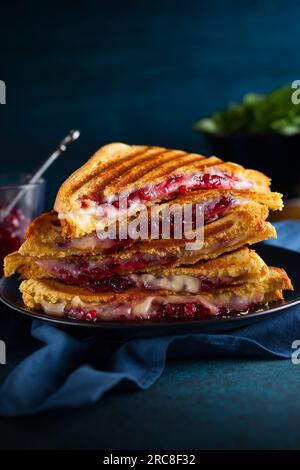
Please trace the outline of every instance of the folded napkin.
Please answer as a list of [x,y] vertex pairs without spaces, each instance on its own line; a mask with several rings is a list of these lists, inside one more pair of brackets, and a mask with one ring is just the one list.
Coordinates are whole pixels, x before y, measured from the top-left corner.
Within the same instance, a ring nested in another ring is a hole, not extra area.
[[[255,356],[279,358],[290,358],[293,351],[291,345],[295,338],[300,338],[300,306],[287,309],[285,313],[224,334],[191,334],[116,342],[88,336],[82,339],[71,333],[39,321],[33,321],[30,336],[28,328],[28,321],[15,316],[13,312],[5,312],[0,321],[0,338],[7,343],[7,366],[0,366],[0,414],[10,416],[31,414],[58,407],[76,407],[93,403],[100,399],[104,393],[117,386],[123,389],[136,388],[145,389],[151,386],[161,375],[165,367],[166,357],[180,358],[224,356]],[[290,221],[277,223],[278,239],[268,243],[300,251],[300,222]]]

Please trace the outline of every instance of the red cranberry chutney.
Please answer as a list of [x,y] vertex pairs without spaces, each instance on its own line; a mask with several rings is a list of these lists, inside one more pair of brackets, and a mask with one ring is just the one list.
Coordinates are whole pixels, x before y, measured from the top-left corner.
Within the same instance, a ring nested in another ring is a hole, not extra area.
[[[3,274],[3,260],[8,254],[18,250],[22,243],[24,239],[24,234],[26,229],[30,222],[30,219],[26,217],[23,213],[20,208],[13,208],[10,213],[5,216],[0,222],[0,278]],[[4,205],[0,204],[0,210],[6,209]]]
[[[170,320],[183,319],[207,319],[212,318],[212,312],[207,306],[200,302],[196,302],[188,301],[189,302],[173,303],[161,303],[154,306],[154,307],[145,318],[141,315],[133,315],[127,312],[128,308],[124,308],[124,313],[117,314],[113,313],[105,319],[123,321],[150,320],[159,320],[166,319]],[[99,320],[98,314],[96,309],[92,308],[73,307],[69,306],[64,308],[64,315],[70,319],[91,322],[95,322]],[[231,316],[239,314],[240,311],[225,305],[218,306],[217,316]],[[250,312],[256,309],[260,306],[260,303],[255,301],[250,301],[245,306],[244,311]],[[119,304],[119,310],[122,311],[126,304]]]
[[93,264],[87,261],[82,261],[79,256],[79,261],[70,261],[62,259],[42,260],[35,261],[37,264],[41,266],[50,273],[67,284],[73,284],[82,285],[91,280],[98,281],[122,272],[133,272],[158,263],[161,265],[165,265],[169,264],[177,258],[172,255],[167,255],[164,259],[157,255],[151,255],[140,253],[138,253],[128,260],[116,259],[110,259],[98,262]]
[[[219,170],[217,172],[213,172],[175,175],[170,176],[169,178],[159,183],[142,187],[130,192],[127,196],[127,204],[129,208],[134,204],[146,203],[155,200],[169,200],[179,195],[184,195],[190,190],[201,189],[205,190],[214,189],[225,189],[247,190],[253,188],[255,182],[241,176],[228,174]],[[110,200],[106,200],[102,195],[85,195],[80,198],[82,208],[89,208],[89,200],[99,205],[105,203],[109,203],[118,208],[119,206],[118,194]]]
[[[97,280],[90,279],[82,281],[82,280],[73,279],[75,285],[78,281],[78,284],[85,287],[92,292],[97,293],[113,291],[117,293],[122,292],[135,287],[147,291],[155,292],[163,289],[155,284],[142,279],[139,275],[130,274],[126,275],[114,275]],[[208,292],[212,290],[230,285],[233,280],[234,279],[218,277],[202,277],[192,276],[197,279],[199,286],[199,292]]]

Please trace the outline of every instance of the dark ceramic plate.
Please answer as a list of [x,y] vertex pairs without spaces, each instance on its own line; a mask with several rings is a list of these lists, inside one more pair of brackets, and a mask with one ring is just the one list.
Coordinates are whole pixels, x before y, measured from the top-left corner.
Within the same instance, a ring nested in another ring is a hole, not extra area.
[[273,303],[263,309],[246,314],[229,317],[217,317],[207,320],[198,320],[139,321],[125,322],[111,321],[90,323],[66,319],[60,319],[46,315],[41,312],[33,312],[25,308],[18,288],[19,282],[16,276],[9,278],[2,278],[0,282],[0,298],[4,304],[16,311],[33,319],[37,319],[51,323],[55,325],[70,328],[79,328],[107,335],[117,337],[145,337],[162,335],[185,334],[189,333],[226,331],[245,326],[258,321],[267,319],[275,315],[284,314],[284,310],[300,303],[300,278],[299,274],[300,258],[300,254],[296,252],[280,248],[267,245],[258,245],[256,249],[257,251],[269,265],[283,267],[288,273],[294,285],[295,291],[285,293],[285,300]]

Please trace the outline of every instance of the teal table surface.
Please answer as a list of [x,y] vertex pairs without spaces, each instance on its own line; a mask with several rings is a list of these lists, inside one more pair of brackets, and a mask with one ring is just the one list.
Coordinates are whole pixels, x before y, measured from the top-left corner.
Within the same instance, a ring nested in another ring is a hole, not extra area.
[[59,411],[33,417],[0,420],[1,448],[47,449],[51,448],[74,449],[190,449],[299,449],[300,439],[299,421],[300,417],[299,391],[300,381],[300,369],[289,361],[239,360],[208,360],[170,363],[161,379],[150,390],[142,392],[111,393],[95,406],[89,408],[66,411]]
[[[147,391],[125,391],[117,390],[108,394],[94,406],[69,410],[58,410],[40,415],[17,418],[0,418],[0,448],[5,449],[96,449],[252,449],[296,449],[300,447],[300,401],[299,397],[300,379],[300,365],[294,365],[291,360],[231,359],[210,358],[185,361],[169,361],[162,378]],[[29,332],[29,322],[16,318],[14,313],[1,309],[1,324],[8,324],[24,331],[24,338]],[[8,345],[7,356],[8,364],[0,367],[0,374],[4,373],[4,368],[13,366],[9,359],[12,354],[11,348],[17,348],[12,339]],[[23,352],[13,352],[14,362],[21,358]]]

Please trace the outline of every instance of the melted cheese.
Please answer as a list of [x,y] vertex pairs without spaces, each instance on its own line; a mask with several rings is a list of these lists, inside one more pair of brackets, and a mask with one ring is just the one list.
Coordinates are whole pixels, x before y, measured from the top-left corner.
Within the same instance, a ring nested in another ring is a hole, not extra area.
[[149,311],[151,308],[153,300],[156,297],[147,297],[144,301],[135,303],[133,303],[133,307],[132,310],[135,315],[143,316],[147,315]]
[[41,303],[41,305],[45,313],[47,314],[61,317],[64,316],[64,311],[66,304],[66,302],[61,302],[55,303],[47,302],[46,300],[42,300]]
[[113,302],[102,304],[85,303],[76,295],[70,303],[63,302],[53,303],[42,300],[41,304],[44,311],[48,314],[56,316],[62,316],[66,315],[69,309],[80,307],[88,312],[90,310],[95,310],[99,319],[104,320],[109,320],[120,319],[121,315],[128,319],[137,317],[146,319],[155,318],[157,311],[157,305],[162,304],[177,304],[194,302],[203,305],[212,316],[217,316],[220,312],[220,308],[225,308],[230,312],[246,312],[250,305],[262,303],[264,299],[264,293],[257,293],[253,295],[238,297],[233,294],[227,297],[221,295],[211,296],[204,295],[182,296],[177,295],[163,296],[149,296],[139,301],[125,302]]
[[200,289],[201,285],[201,281],[197,277],[186,275],[157,276],[150,274],[145,274],[143,275],[139,275],[138,278],[144,285],[147,288],[155,290],[159,289],[168,290],[172,292],[188,292],[194,294],[198,293]]

